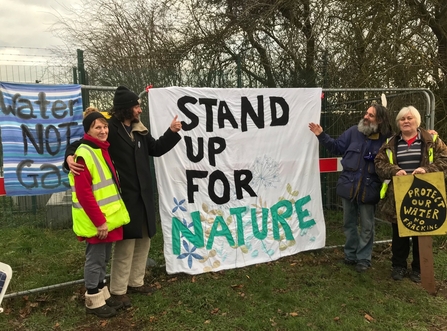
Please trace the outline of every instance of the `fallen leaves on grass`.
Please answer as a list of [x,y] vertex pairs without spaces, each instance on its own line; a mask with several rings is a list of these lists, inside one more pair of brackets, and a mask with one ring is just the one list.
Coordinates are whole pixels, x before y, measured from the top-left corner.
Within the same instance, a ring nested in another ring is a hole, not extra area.
[[32,306],[31,306],[30,302],[26,302],[26,304],[24,308],[20,310],[20,312],[19,314],[21,318],[27,318],[30,314],[32,310]]

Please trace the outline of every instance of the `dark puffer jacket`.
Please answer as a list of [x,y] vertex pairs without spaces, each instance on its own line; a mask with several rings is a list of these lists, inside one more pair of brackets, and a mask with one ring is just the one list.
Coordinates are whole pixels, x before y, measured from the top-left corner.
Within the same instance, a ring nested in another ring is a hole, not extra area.
[[318,137],[319,142],[333,154],[338,155],[342,155],[342,162],[343,169],[337,183],[336,194],[343,198],[363,204],[375,204],[379,202],[380,196],[381,182],[375,171],[374,159],[383,143],[386,141],[386,137],[378,133],[366,136],[358,130],[358,126],[354,125],[344,132],[335,140],[323,131]]
[[[382,181],[386,180],[390,180],[385,198],[379,203],[379,210],[381,217],[395,224],[397,221],[396,209],[394,195],[394,190],[392,178],[401,169],[397,163],[396,165],[396,154],[398,139],[400,136],[400,132],[389,139],[381,148],[375,159],[375,164],[377,173]],[[439,137],[433,142],[432,135],[425,130],[426,129],[419,128],[422,142],[422,158],[420,166],[424,168],[427,173],[432,172],[443,171],[445,176],[447,175],[447,147]],[[429,157],[428,152],[430,148],[433,148],[433,163],[429,164]],[[391,164],[386,152],[387,149],[391,150],[394,164]]]

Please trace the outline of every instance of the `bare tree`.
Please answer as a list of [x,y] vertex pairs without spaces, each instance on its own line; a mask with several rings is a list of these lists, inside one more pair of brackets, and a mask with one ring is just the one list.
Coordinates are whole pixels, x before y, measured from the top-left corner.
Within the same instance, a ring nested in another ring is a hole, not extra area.
[[266,87],[295,86],[317,86],[317,78],[315,67],[317,54],[315,26],[318,26],[317,21],[321,19],[320,12],[324,2],[314,2],[307,0],[260,1],[224,0],[218,1],[206,0],[199,3],[191,0],[165,0],[165,4],[181,3],[186,17],[184,23],[178,28],[177,33],[184,36],[184,40],[181,46],[188,53],[203,54],[201,63],[194,63],[193,68],[203,67],[225,69],[224,77],[232,76],[240,80],[243,86],[262,86]]
[[162,86],[176,84],[178,80],[176,66],[177,61],[168,50],[176,41],[169,36],[170,23],[166,16],[166,9],[144,0],[129,1],[121,0],[102,0],[94,1],[82,0],[82,6],[72,9],[72,19],[61,19],[55,29],[67,42],[71,42],[84,50],[86,66],[89,72],[90,84],[114,86],[125,84],[137,91],[141,90],[149,83]]
[[58,26],[66,41],[85,50],[86,61],[92,83],[104,85],[116,85],[125,83],[137,91],[150,82],[158,86],[181,85],[219,87],[309,87],[313,86],[336,87],[426,87],[435,91],[438,101],[437,117],[443,124],[446,118],[447,86],[446,78],[447,64],[447,0],[205,0],[162,0],[158,1],[138,0],[104,0],[92,1],[84,0],[81,9],[75,11],[71,20],[61,20]]
[[435,56],[430,59],[426,64],[430,71],[428,76],[430,80],[430,87],[435,90],[437,97],[437,110],[436,115],[438,119],[438,125],[443,128],[447,122],[447,34],[447,0],[405,0],[410,8],[413,21],[430,30],[432,37],[431,42],[432,52]]

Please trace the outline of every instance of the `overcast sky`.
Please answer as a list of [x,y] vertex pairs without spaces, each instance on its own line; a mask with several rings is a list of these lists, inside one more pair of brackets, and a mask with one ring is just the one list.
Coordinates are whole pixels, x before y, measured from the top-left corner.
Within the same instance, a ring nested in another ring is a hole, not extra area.
[[49,48],[53,46],[62,45],[62,41],[54,36],[49,30],[57,20],[58,13],[63,15],[66,11],[63,6],[71,6],[76,4],[77,0],[1,0],[0,21],[0,64],[15,65],[21,64],[21,61],[36,61],[40,60],[31,56],[45,53],[45,50],[40,50],[37,48]]

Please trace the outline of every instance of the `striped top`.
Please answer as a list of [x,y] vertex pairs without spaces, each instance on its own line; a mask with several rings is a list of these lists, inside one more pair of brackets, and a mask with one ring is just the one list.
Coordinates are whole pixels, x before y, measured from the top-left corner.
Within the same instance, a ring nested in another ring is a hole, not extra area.
[[397,156],[396,154],[397,163],[402,169],[406,171],[407,174],[411,174],[414,170],[420,166],[422,158],[422,142],[419,130],[417,136],[412,143],[408,144],[402,137],[402,135],[399,137],[397,147]]

